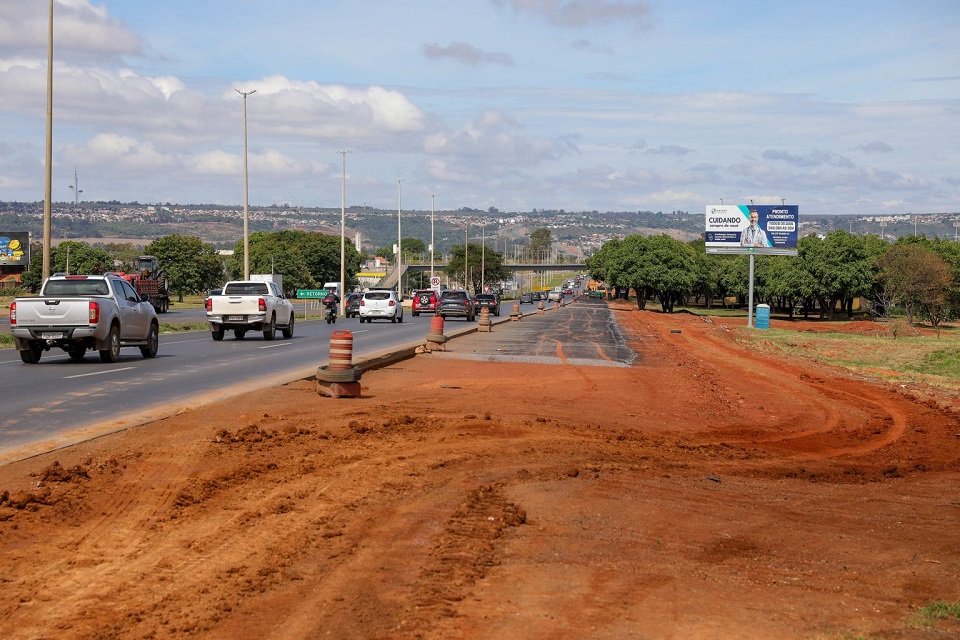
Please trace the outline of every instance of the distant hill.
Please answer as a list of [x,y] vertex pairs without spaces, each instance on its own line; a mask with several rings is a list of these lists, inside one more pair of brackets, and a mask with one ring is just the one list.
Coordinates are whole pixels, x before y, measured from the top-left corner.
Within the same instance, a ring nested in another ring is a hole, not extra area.
[[[651,235],[664,233],[685,241],[698,238],[704,227],[704,214],[679,211],[570,212],[534,209],[530,212],[505,212],[464,208],[436,212],[434,223],[435,250],[443,254],[453,245],[463,245],[466,233],[473,244],[485,238],[488,246],[508,254],[527,242],[535,228],[550,228],[554,242],[568,252],[589,255],[611,237],[634,234]],[[82,239],[89,243],[126,241],[147,243],[153,239],[175,233],[197,237],[220,248],[231,248],[242,239],[243,219],[242,206],[83,202],[77,208],[67,203],[55,203],[53,210],[53,239]],[[841,228],[857,234],[871,233],[891,239],[916,232],[926,236],[958,237],[960,214],[924,214],[889,216],[804,216],[801,209],[801,234],[826,233]],[[340,209],[273,206],[249,208],[250,232],[298,229],[340,235]],[[346,210],[346,237],[351,243],[359,233],[363,247],[371,250],[397,242],[397,211],[355,206]],[[36,240],[42,236],[43,203],[0,203],[0,231],[30,231]],[[431,237],[431,213],[427,211],[402,211],[400,222],[403,238],[415,237],[429,244]]]

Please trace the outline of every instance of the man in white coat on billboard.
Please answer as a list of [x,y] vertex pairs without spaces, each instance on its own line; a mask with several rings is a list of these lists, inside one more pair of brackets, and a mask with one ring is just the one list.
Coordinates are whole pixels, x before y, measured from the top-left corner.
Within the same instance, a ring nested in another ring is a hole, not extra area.
[[750,225],[741,234],[741,246],[750,247],[768,247],[766,232],[758,226],[758,221],[759,217],[756,210],[750,209],[749,214]]

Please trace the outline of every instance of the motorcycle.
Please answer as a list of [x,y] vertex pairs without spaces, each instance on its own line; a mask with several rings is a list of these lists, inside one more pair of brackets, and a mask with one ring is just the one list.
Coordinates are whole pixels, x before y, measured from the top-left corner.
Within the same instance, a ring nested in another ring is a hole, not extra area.
[[331,304],[324,304],[324,318],[328,324],[335,323],[337,319],[338,312],[336,306]]

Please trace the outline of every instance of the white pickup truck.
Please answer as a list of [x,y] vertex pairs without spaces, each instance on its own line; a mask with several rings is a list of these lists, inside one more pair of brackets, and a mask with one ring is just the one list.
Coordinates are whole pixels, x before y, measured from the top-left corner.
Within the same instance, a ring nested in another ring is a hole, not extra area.
[[159,344],[159,325],[155,309],[146,297],[139,295],[129,282],[115,276],[68,275],[48,277],[37,297],[22,297],[14,299],[10,305],[10,328],[22,361],[28,364],[38,363],[43,352],[55,347],[61,348],[74,360],[81,360],[89,349],[97,350],[103,362],[118,362],[120,347],[138,346],[144,358],[156,357]]
[[243,339],[248,331],[262,331],[265,340],[274,340],[277,328],[281,329],[284,338],[292,338],[294,330],[295,317],[293,305],[283,294],[279,286],[273,282],[245,280],[226,282],[219,295],[210,295],[205,302],[206,314],[211,330],[213,340],[218,341],[222,340],[226,330],[232,330],[236,339]]

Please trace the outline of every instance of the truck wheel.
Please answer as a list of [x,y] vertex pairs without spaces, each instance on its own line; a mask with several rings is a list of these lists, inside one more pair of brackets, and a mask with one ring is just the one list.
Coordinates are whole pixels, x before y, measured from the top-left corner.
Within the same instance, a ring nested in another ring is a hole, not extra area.
[[225,332],[223,328],[221,327],[217,329],[211,329],[211,333],[213,341],[219,341],[223,340]]
[[240,340],[244,339],[246,332],[246,330],[234,330],[233,334],[234,332],[235,339]]
[[82,360],[85,356],[86,348],[81,346],[82,347],[78,347],[72,348],[68,350],[68,355],[71,360],[76,361]]
[[28,364],[35,364],[40,361],[42,350],[38,343],[29,343],[29,349],[25,350],[19,351],[22,362]]
[[289,339],[293,337],[294,331],[295,316],[291,313],[287,327],[286,326],[282,331],[284,339]]
[[147,345],[140,347],[141,354],[145,358],[153,358],[157,356],[159,345],[159,331],[157,323],[152,323],[147,338]]
[[276,330],[276,320],[275,315],[271,315],[270,321],[263,330],[263,336],[264,340],[273,340],[275,336]]
[[99,354],[102,361],[108,363],[115,363],[119,360],[120,346],[119,329],[117,325],[112,325],[106,341],[107,349],[99,350]]

